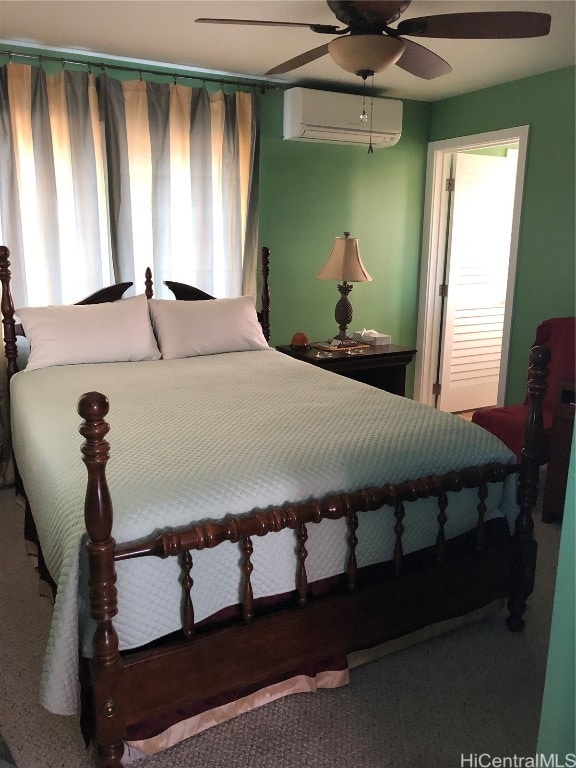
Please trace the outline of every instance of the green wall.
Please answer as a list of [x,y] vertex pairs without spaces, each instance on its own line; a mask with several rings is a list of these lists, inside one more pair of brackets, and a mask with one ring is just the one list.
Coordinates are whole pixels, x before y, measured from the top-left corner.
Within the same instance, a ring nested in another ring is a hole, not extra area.
[[575,311],[575,130],[575,67],[570,67],[437,102],[433,105],[430,140],[434,141],[524,125],[530,126],[523,206],[519,241],[515,298],[512,320],[511,349],[507,387],[507,402],[517,402],[524,397],[528,353],[538,324],[548,317],[574,315]]
[[[374,281],[355,284],[350,297],[354,310],[351,329],[374,328],[392,335],[393,342],[404,345],[414,344],[416,339],[417,306],[421,231],[427,145],[431,105],[422,102],[404,101],[403,135],[396,146],[367,153],[367,148],[282,140],[283,93],[271,92],[261,96],[262,123],[260,177],[260,244],[271,248],[271,326],[273,344],[289,343],[295,331],[304,331],[312,341],[335,336],[334,308],[339,296],[336,283],[314,277],[329,256],[334,238],[346,230],[359,239],[361,258]],[[363,105],[359,95],[358,110]]]

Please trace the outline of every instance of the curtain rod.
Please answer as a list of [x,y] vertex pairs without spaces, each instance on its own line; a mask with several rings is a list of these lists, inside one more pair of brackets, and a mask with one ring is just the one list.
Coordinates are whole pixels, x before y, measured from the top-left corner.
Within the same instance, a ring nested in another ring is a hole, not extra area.
[[77,59],[67,57],[30,53],[22,53],[8,49],[0,48],[0,55],[8,55],[8,64],[14,58],[32,58],[38,61],[40,67],[44,61],[58,62],[64,70],[66,64],[86,67],[92,75],[98,76],[98,72],[92,72],[93,68],[102,70],[101,74],[105,74],[109,70],[138,73],[141,80],[143,74],[168,77],[172,77],[175,84],[177,79],[185,79],[203,82],[214,82],[223,86],[228,85],[251,87],[255,89],[260,89],[262,93],[268,90],[280,90],[279,86],[261,82],[252,82],[248,79],[239,78],[230,80],[219,78],[213,75],[200,73],[196,74],[189,74],[171,71],[162,71],[138,66],[133,63],[123,65]]

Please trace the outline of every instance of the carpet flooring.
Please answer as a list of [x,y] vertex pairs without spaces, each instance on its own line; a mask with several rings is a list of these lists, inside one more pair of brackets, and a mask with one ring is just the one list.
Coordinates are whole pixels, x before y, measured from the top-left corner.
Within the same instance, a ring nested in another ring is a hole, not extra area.
[[[175,747],[135,763],[142,768],[370,768],[462,768],[462,756],[486,753],[494,756],[531,755],[535,753],[546,664],[560,526],[540,523],[536,514],[536,536],[540,546],[535,593],[530,599],[525,632],[513,635],[505,628],[503,611],[482,622],[457,630],[352,670],[350,684],[344,688],[290,696],[203,733]],[[94,764],[80,737],[77,719],[54,716],[38,706],[38,686],[51,609],[47,600],[37,595],[37,578],[22,545],[22,508],[16,504],[12,490],[0,491],[0,728],[18,768],[88,768]]]

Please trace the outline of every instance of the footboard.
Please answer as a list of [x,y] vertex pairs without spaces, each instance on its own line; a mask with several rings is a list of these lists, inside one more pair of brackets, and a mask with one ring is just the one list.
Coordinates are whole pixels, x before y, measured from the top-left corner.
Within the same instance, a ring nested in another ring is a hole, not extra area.
[[[165,530],[147,540],[117,545],[112,537],[112,505],[105,475],[108,452],[107,398],[95,391],[81,396],[78,409],[83,421],[80,430],[85,439],[82,450],[88,473],[85,512],[88,541],[91,610],[97,626],[94,638],[91,676],[95,737],[101,766],[120,766],[128,727],[167,710],[283,676],[314,663],[381,643],[442,619],[460,615],[500,597],[508,597],[508,625],[513,632],[522,629],[526,600],[533,588],[536,553],[531,512],[536,501],[543,430],[541,406],[549,354],[545,348],[532,349],[528,388],[532,404],[526,427],[526,445],[520,465],[491,464],[450,473],[280,506],[175,530]],[[182,602],[182,636],[157,648],[121,654],[113,621],[117,608],[115,561],[143,557],[179,557],[181,568]],[[240,543],[242,580],[241,618],[213,631],[197,631],[194,618],[193,583],[193,551],[214,548],[226,541]],[[292,605],[260,616],[252,591],[252,537],[271,535],[289,527],[296,532],[297,569]],[[340,585],[322,598],[311,598],[307,572],[307,525],[329,518],[347,520],[347,568]],[[389,573],[383,573],[375,580],[365,579],[356,559],[358,515],[388,506],[394,516],[395,549]],[[437,534],[435,546],[420,559],[404,553],[403,542],[405,506],[427,496],[437,498]],[[518,490],[519,512],[513,537],[501,530],[496,532],[484,521],[489,483],[501,482],[511,473],[519,473]],[[477,530],[456,545],[446,540],[445,529],[448,513],[448,493],[477,487]]]

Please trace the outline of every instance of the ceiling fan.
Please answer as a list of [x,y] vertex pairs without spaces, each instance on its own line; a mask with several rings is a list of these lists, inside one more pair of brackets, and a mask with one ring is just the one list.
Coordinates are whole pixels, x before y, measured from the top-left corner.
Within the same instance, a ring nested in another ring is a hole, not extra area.
[[542,13],[501,11],[453,13],[406,19],[391,27],[408,8],[411,0],[327,0],[327,4],[343,27],[323,24],[240,19],[197,18],[196,22],[205,23],[291,27],[307,27],[315,33],[336,36],[332,41],[305,52],[269,70],[266,75],[283,74],[329,54],[338,66],[365,79],[393,63],[419,78],[432,79],[451,72],[451,67],[445,60],[430,50],[405,37],[419,37],[465,39],[507,39],[546,36],[550,29],[550,15]]

